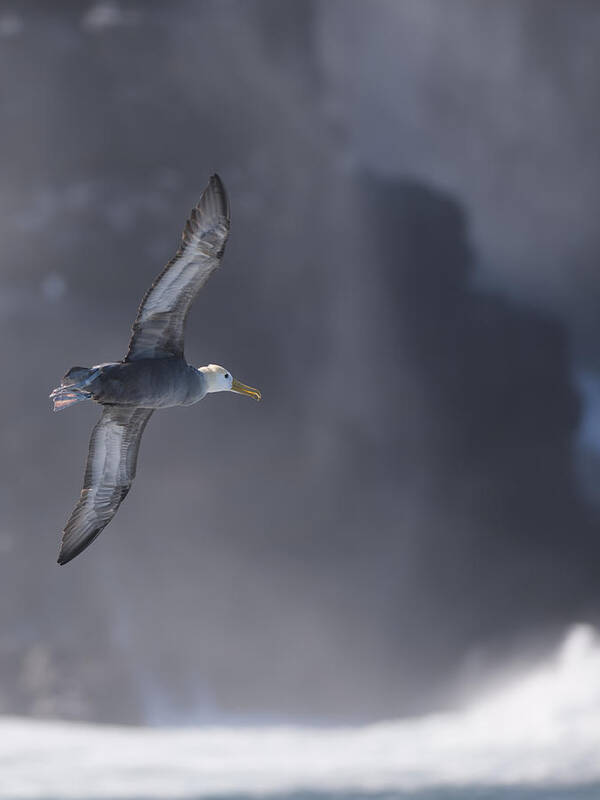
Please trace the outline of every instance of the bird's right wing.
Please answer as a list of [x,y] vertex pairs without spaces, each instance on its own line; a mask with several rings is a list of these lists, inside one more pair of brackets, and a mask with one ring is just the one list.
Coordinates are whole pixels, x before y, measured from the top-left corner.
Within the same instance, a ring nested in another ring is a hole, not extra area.
[[218,175],[213,175],[198,204],[192,211],[184,230],[180,248],[151,286],[142,300],[133,327],[126,360],[183,356],[185,320],[189,309],[197,293],[220,263],[229,231],[230,222],[229,207],[225,189]]
[[58,563],[65,564],[79,554],[93,541],[112,519],[129,490],[136,473],[137,458],[141,437],[153,410],[144,408],[106,405],[100,419],[94,428],[91,436],[83,487],[80,498],[64,529]]

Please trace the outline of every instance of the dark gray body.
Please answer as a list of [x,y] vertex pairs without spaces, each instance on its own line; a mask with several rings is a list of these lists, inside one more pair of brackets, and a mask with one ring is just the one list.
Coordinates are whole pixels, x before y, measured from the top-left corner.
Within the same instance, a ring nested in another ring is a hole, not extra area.
[[151,409],[191,405],[202,399],[206,394],[206,380],[203,374],[180,357],[152,358],[102,364],[91,368],[100,372],[86,387],[96,402],[104,404],[132,406]]

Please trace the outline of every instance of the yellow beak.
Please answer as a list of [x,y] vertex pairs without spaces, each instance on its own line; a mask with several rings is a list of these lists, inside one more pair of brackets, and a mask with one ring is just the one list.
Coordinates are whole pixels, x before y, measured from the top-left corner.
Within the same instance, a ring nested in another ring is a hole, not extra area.
[[262,396],[259,390],[246,385],[240,382],[235,379],[233,379],[231,391],[249,396],[258,401],[260,401]]

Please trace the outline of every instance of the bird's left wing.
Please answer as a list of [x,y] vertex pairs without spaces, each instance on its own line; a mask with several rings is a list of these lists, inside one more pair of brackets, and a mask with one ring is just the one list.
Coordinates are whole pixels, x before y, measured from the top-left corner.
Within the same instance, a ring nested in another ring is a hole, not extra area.
[[93,541],[112,519],[129,490],[136,473],[137,458],[141,436],[154,409],[106,405],[100,419],[94,428],[91,436],[83,487],[80,498],[64,529],[58,563],[65,564],[79,554]]
[[151,286],[142,300],[133,327],[126,360],[182,356],[184,347],[184,326],[187,313],[197,293],[211,274],[219,265],[228,235],[230,223],[229,207],[225,189],[218,175],[213,175],[198,204],[192,211],[184,230],[180,248]]

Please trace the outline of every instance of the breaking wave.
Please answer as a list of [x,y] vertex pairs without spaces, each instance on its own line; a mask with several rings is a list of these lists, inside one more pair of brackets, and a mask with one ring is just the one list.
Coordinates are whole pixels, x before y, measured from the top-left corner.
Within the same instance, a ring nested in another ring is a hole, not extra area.
[[554,658],[460,711],[358,727],[322,729],[290,726],[159,729],[117,727],[0,717],[0,796],[15,798],[175,798],[278,793],[302,790],[318,792],[383,792],[444,787],[487,786],[580,786],[600,781],[600,641],[592,627],[581,625],[572,627]]

